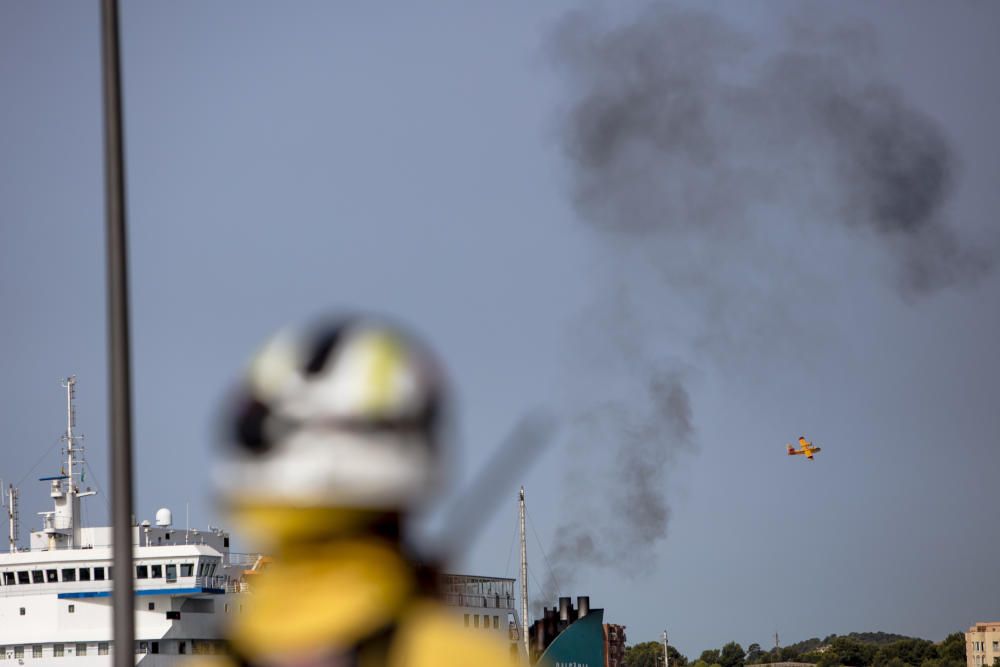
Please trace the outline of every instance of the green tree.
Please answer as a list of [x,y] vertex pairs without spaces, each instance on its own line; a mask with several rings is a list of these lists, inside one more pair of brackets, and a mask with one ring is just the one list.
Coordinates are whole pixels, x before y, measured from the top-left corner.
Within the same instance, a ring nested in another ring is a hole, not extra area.
[[950,665],[966,665],[966,646],[964,634],[960,632],[949,634],[937,647],[938,656]]
[[663,667],[663,647],[661,643],[654,641],[650,641],[627,647],[625,652],[624,661],[624,667]]
[[724,667],[744,667],[745,663],[745,653],[741,645],[736,642],[729,642],[723,646],[718,662]]
[[828,655],[836,661],[832,664],[839,664],[851,667],[867,667],[871,664],[878,649],[875,645],[863,642],[851,637],[835,637],[829,643],[827,649],[823,655]]
[[763,654],[760,644],[756,643],[753,643],[748,646],[746,654],[746,663],[755,663],[759,662]]
[[668,651],[670,667],[687,667],[688,663],[688,658],[682,654],[672,645],[668,645]]
[[699,658],[699,660],[704,662],[710,665],[721,662],[720,651],[717,649],[707,649],[702,652]]

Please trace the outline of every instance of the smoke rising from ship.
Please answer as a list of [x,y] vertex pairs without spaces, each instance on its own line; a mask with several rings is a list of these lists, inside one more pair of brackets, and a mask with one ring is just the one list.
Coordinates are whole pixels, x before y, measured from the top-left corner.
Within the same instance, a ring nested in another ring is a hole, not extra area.
[[[571,503],[555,534],[553,587],[566,586],[578,566],[626,565],[636,575],[653,562],[654,545],[666,537],[670,514],[664,481],[679,452],[693,448],[697,435],[688,386],[689,374],[669,359],[659,341],[672,335],[676,347],[708,345],[709,359],[747,353],[732,341],[751,337],[754,329],[781,318],[785,309],[811,287],[808,281],[793,285],[795,276],[810,272],[808,243],[831,243],[823,252],[867,253],[899,296],[909,301],[948,287],[971,284],[991,269],[996,256],[972,244],[946,218],[959,173],[957,155],[940,125],[878,71],[878,40],[867,25],[833,25],[814,15],[798,16],[777,40],[763,45],[716,15],[654,4],[624,23],[591,10],[570,13],[551,32],[546,47],[570,91],[559,135],[569,168],[572,203],[611,265],[618,290],[605,290],[596,307],[595,325],[615,328],[602,342],[612,341],[624,358],[629,397],[580,409],[571,438],[573,459],[611,450],[611,471],[590,478],[610,512]],[[686,318],[689,325],[658,329],[655,320],[630,327],[619,324],[622,301]],[[594,354],[574,354],[587,361]]]

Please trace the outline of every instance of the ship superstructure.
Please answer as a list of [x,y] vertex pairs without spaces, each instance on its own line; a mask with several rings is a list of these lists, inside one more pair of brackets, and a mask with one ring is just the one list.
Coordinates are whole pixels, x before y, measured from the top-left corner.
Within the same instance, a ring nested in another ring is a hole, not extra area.
[[[0,659],[46,667],[53,665],[111,665],[112,641],[111,594],[112,568],[111,527],[89,527],[81,525],[80,500],[97,493],[80,487],[85,475],[81,437],[75,433],[74,376],[66,379],[67,427],[63,437],[65,462],[60,474],[40,479],[48,483],[53,510],[41,513],[42,529],[31,533],[29,549],[18,547],[17,529],[19,522],[16,491],[11,487],[5,490],[10,552],[0,555]],[[201,531],[174,528],[171,511],[165,508],[156,512],[155,523],[145,521],[133,526],[136,629],[135,660],[151,667],[175,664],[182,655],[219,652],[222,648],[221,629],[227,614],[241,613],[247,570],[259,567],[264,560],[255,555],[231,553],[229,533],[217,528]]]

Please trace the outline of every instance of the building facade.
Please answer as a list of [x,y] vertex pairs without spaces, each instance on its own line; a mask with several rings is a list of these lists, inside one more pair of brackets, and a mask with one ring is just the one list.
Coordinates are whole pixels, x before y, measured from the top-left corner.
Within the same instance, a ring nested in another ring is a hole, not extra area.
[[621,667],[624,663],[626,644],[627,640],[625,630],[625,626],[614,624],[603,624],[604,644],[604,667]]
[[462,616],[465,626],[491,633],[508,643],[511,656],[519,660],[522,652],[521,625],[515,608],[516,602],[514,590],[516,580],[511,578],[450,574],[441,574],[439,578],[439,586],[447,606]]
[[1000,659],[1000,622],[987,622],[974,624],[965,634],[967,667],[988,667],[993,665],[995,660]]

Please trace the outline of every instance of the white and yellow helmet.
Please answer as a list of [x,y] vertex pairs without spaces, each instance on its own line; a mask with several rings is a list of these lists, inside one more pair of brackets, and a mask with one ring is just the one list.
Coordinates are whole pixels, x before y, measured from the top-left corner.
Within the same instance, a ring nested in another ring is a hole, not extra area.
[[338,508],[389,511],[405,510],[425,497],[436,480],[443,385],[441,370],[426,348],[396,328],[369,318],[351,318],[301,332],[285,331],[272,338],[254,358],[236,400],[235,410],[229,422],[230,456],[220,470],[220,489],[231,505],[307,508]]

